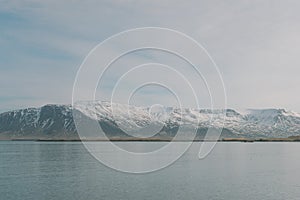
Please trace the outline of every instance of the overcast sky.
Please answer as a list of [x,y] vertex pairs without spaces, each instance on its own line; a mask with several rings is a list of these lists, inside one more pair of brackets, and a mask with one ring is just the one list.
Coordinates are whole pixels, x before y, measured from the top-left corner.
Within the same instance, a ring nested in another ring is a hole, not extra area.
[[[300,96],[299,92],[300,80],[300,11],[300,0],[234,0],[220,1],[212,0],[178,1],[172,0],[148,1],[114,0],[88,1],[28,0],[0,0],[0,111],[3,111],[31,106],[39,106],[49,103],[71,103],[73,83],[78,69],[86,55],[100,42],[113,35],[128,29],[151,26],[168,28],[180,31],[190,36],[203,45],[217,63],[225,84],[227,95],[228,107],[240,109],[245,108],[283,108],[300,112]],[[145,94],[153,92],[153,88],[149,88],[140,93]],[[146,55],[137,55],[131,59],[138,59]],[[162,91],[156,90],[160,97]],[[152,60],[147,57],[148,62]]]

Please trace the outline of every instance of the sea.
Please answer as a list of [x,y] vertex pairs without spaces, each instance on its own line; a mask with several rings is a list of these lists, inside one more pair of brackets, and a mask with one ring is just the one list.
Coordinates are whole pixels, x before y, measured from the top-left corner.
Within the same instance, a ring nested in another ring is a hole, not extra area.
[[[169,166],[160,170],[143,174],[134,174],[117,171],[106,166],[93,157],[81,142],[47,142],[25,141],[0,141],[0,200],[7,200],[93,200],[97,199],[102,200],[174,200],[178,199],[191,200],[197,199],[212,200],[248,200],[252,199],[269,200],[280,200],[284,199],[299,200],[300,196],[300,143],[294,142],[263,142],[259,143],[225,142],[219,142],[208,156],[203,159],[198,159],[199,143],[194,143],[188,151],[175,162]],[[136,144],[139,148],[152,149],[167,143],[161,142],[120,142],[121,146],[133,149]],[[131,162],[125,156],[121,162]]]

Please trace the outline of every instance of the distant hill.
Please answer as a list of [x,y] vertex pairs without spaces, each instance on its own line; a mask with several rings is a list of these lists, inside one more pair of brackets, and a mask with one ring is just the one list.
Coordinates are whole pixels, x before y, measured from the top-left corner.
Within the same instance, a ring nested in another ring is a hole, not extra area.
[[[189,138],[189,134],[197,129],[196,139],[203,139],[208,129],[215,130],[219,130],[223,127],[221,138],[285,138],[293,136],[300,137],[300,115],[297,113],[280,109],[264,109],[262,110],[250,109],[243,111],[237,111],[232,109],[222,110],[197,109],[189,108],[181,110],[178,108],[166,107],[156,110],[151,110],[151,108],[116,104],[111,105],[109,102],[85,102],[75,107],[73,112],[78,113],[88,120],[96,121],[109,138],[129,138],[133,136],[140,137],[144,137],[152,131],[154,132],[153,138],[171,138],[175,136],[179,128],[183,128],[184,132],[183,138]],[[0,114],[0,139],[62,139],[67,140],[78,139],[76,128],[73,118],[72,108],[71,105],[46,105],[39,108],[29,108],[7,112]],[[96,132],[91,138],[97,138]],[[227,117],[223,120],[224,114]],[[213,130],[211,137],[214,137]]]

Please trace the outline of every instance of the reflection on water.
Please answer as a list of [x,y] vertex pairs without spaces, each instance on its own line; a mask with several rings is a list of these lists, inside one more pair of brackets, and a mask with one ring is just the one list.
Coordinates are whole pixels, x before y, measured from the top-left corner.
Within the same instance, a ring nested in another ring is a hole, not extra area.
[[[66,199],[106,199],[110,200],[121,199],[173,199],[271,199],[297,199],[300,195],[300,143],[218,143],[213,152],[205,160],[197,160],[197,154],[200,148],[198,144],[194,144],[190,150],[181,158],[168,168],[152,173],[141,175],[128,174],[115,171],[104,166],[92,157],[85,149],[81,143],[61,142],[25,142],[0,142],[0,199],[57,199],[61,200]],[[126,142],[118,145],[134,150],[134,148],[149,150],[161,145],[157,143],[142,143],[134,144]],[[126,158],[122,158],[126,162],[130,162]]]

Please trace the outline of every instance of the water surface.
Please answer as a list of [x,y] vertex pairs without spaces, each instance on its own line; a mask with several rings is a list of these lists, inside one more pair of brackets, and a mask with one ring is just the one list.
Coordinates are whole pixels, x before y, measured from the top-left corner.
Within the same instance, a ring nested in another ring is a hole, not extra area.
[[[197,155],[200,145],[195,143],[187,153],[171,166],[157,172],[140,175],[121,173],[104,166],[92,157],[80,142],[54,142],[2,141],[0,145],[0,199],[8,200],[55,199],[63,200],[76,199],[80,200],[97,199],[105,200],[128,199],[132,200],[149,199],[153,200],[158,199],[172,200],[177,199],[222,199],[226,200],[243,199],[263,199],[267,200],[286,199],[299,199],[300,195],[300,143],[219,143],[211,154],[203,160],[198,160]],[[120,145],[126,146],[130,149],[136,145],[140,148],[153,149],[162,143],[148,142],[133,143],[127,142]],[[127,162],[126,158],[122,158]]]

